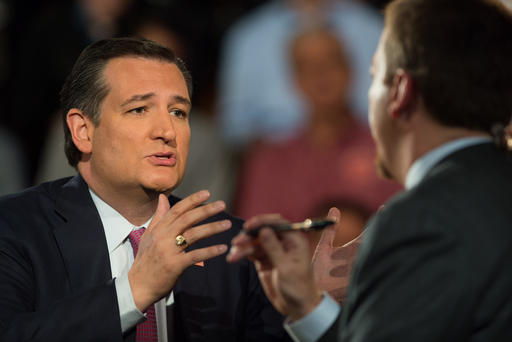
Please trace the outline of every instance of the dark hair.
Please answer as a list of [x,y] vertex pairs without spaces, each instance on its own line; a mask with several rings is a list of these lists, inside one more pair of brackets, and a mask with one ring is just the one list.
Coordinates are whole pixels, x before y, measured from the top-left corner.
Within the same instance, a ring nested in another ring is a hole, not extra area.
[[385,43],[384,47],[387,61],[387,82],[391,82],[394,72],[399,68],[406,70],[412,77],[416,88],[421,95],[425,106],[432,117],[443,125],[491,132],[495,124],[508,125],[512,112],[512,16],[500,3],[488,0],[395,0],[387,6],[385,12]]
[[96,41],[83,50],[74,65],[64,84],[60,93],[60,98],[64,132],[65,136],[65,153],[70,165],[76,167],[81,157],[81,153],[73,143],[70,132],[66,122],[66,116],[68,111],[73,108],[79,109],[97,126],[100,121],[100,106],[110,89],[103,76],[103,72],[107,63],[112,59],[120,57],[139,57],[167,62],[175,64],[182,73],[187,85],[189,96],[192,96],[192,81],[191,76],[185,65],[171,50],[152,41],[142,38],[114,38]]

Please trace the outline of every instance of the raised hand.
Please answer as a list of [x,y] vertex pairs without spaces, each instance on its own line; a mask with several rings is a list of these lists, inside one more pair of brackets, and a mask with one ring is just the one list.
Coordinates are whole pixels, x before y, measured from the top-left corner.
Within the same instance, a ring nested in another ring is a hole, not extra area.
[[328,217],[334,218],[338,223],[324,230],[316,248],[312,261],[315,280],[318,287],[327,292],[337,301],[341,303],[345,298],[354,261],[361,242],[362,234],[353,240],[342,246],[336,247],[333,244],[337,229],[343,229],[343,226],[339,227],[341,216],[339,209],[331,208],[328,213]]
[[[170,208],[166,195],[160,195],[157,210],[151,223],[142,237],[137,254],[128,276],[135,304],[142,313],[147,307],[166,295],[171,291],[182,272],[188,267],[200,261],[206,260],[222,254],[227,250],[227,245],[217,245],[185,252],[185,248],[199,240],[231,228],[231,222],[227,220],[214,222],[194,227],[194,225],[224,210],[225,206],[224,202],[219,201],[202,205],[210,196],[207,191],[201,191],[187,197]],[[181,246],[177,246],[176,239],[177,235],[183,235],[187,243]]]
[[[257,239],[250,238],[248,235],[242,234],[234,238],[232,242],[233,247],[227,258],[228,262],[235,262],[246,256],[255,263],[259,278],[267,296],[277,310],[294,320],[304,317],[316,307],[322,299],[321,291],[316,287],[310,260],[308,241],[303,232],[289,232],[281,233],[278,237],[270,228],[265,228],[260,231]],[[282,222],[284,220],[278,215],[261,215],[248,220],[243,228],[249,230],[261,225]]]

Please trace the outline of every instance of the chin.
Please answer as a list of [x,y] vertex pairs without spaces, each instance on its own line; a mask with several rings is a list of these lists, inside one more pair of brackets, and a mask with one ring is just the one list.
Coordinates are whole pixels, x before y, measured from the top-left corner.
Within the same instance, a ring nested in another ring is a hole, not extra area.
[[389,168],[387,167],[385,161],[384,163],[383,159],[378,156],[377,157],[375,161],[377,173],[379,177],[386,179],[392,180],[396,180]]
[[162,178],[159,177],[152,180],[144,182],[142,186],[147,192],[162,193],[168,195],[179,185],[179,181],[174,177],[170,177]]

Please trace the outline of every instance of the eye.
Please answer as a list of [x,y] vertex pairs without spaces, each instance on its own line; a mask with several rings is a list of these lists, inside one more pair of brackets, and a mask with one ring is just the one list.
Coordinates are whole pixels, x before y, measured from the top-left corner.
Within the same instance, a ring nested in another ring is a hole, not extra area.
[[186,111],[179,109],[172,109],[170,112],[170,114],[179,118],[183,118],[183,119],[187,118],[188,115]]
[[140,115],[147,111],[147,109],[144,105],[143,107],[139,107],[129,110],[128,113],[132,113]]

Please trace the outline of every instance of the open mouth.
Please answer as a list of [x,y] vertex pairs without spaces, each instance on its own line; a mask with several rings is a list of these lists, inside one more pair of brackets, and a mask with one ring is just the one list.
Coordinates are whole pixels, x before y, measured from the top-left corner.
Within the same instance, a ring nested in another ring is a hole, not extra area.
[[150,158],[153,162],[154,164],[162,166],[173,166],[177,163],[176,156],[174,153],[158,153],[150,156]]
[[154,156],[159,159],[165,160],[175,157],[173,153],[163,153],[161,154],[155,154]]

